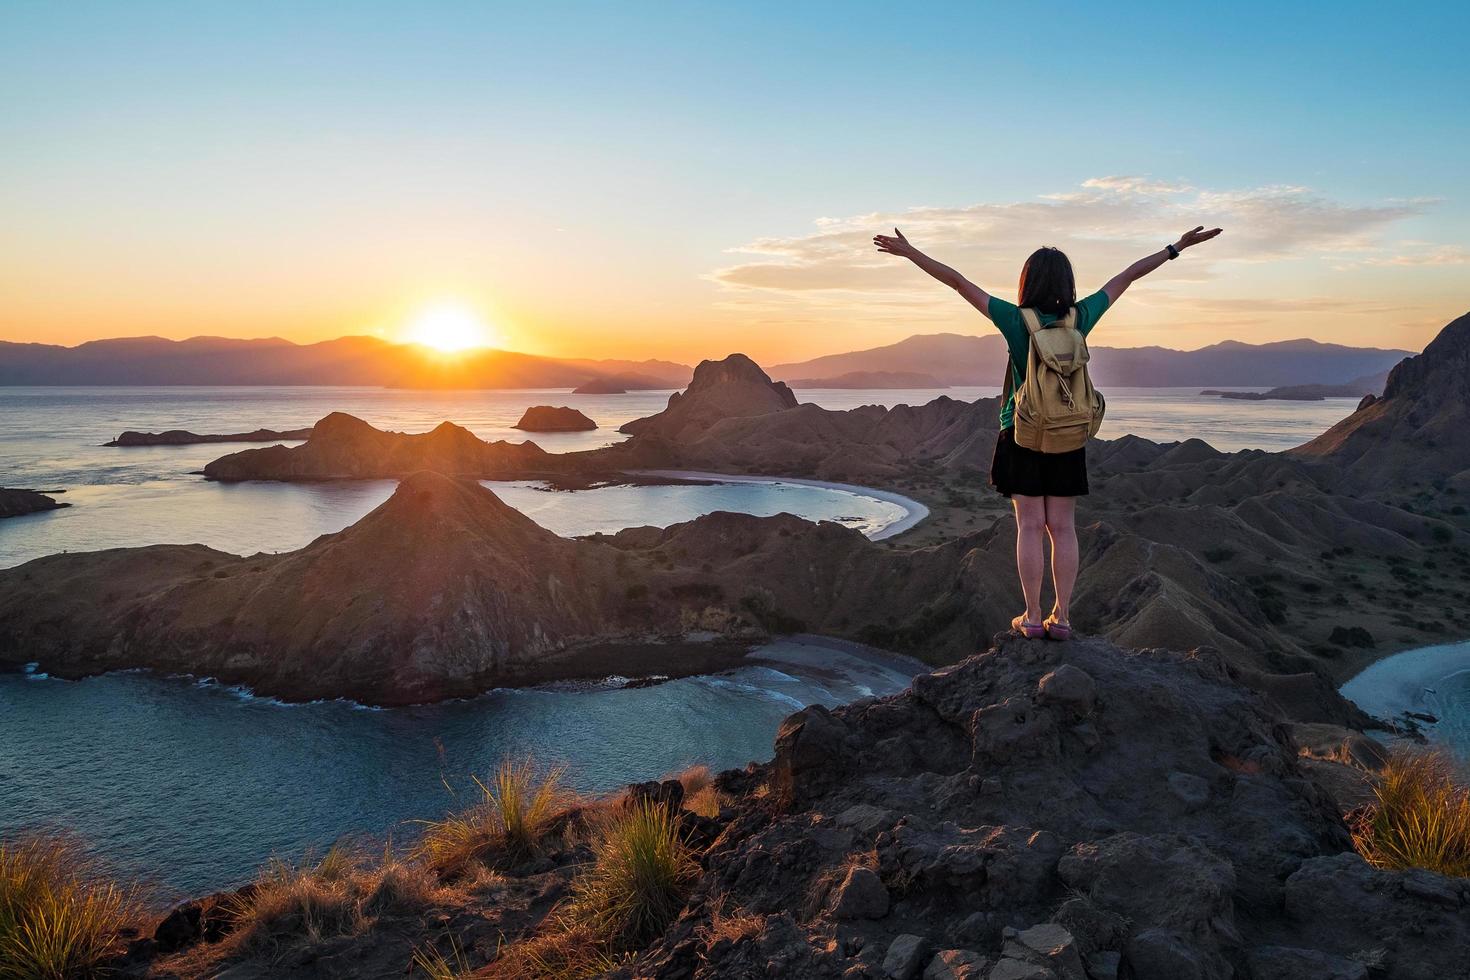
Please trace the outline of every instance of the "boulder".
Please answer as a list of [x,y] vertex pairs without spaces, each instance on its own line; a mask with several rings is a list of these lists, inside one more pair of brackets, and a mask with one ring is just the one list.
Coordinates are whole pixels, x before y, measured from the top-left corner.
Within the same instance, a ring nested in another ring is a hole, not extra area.
[[880,919],[888,913],[890,902],[889,892],[878,875],[872,869],[858,865],[849,869],[846,875],[836,888],[831,908],[833,916],[839,920],[864,919]]
[[626,805],[633,807],[642,806],[661,807],[677,815],[681,810],[685,794],[683,785],[676,779],[659,781],[651,781],[635,784],[630,784],[627,788]]
[[176,907],[167,914],[156,928],[153,937],[156,951],[162,955],[168,955],[193,945],[203,939],[203,928],[204,908],[199,902],[189,902]]
[[892,980],[913,980],[929,957],[931,948],[928,940],[921,936],[913,934],[901,934],[890,943],[882,965],[885,976]]

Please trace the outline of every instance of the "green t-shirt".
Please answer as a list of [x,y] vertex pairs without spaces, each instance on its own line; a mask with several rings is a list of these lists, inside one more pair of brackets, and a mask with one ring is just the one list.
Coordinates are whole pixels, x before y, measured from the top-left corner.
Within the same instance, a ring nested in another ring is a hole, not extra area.
[[[1025,377],[1029,347],[1029,336],[1018,307],[995,296],[990,296],[988,308],[989,317],[1007,342],[1010,358],[1018,379]],[[1106,293],[1100,290],[1078,302],[1077,328],[1085,337],[1107,310],[1109,301]],[[1001,430],[1013,428],[1014,392],[1003,405],[1000,415]],[[1043,326],[1059,318],[1040,312],[1039,319]]]

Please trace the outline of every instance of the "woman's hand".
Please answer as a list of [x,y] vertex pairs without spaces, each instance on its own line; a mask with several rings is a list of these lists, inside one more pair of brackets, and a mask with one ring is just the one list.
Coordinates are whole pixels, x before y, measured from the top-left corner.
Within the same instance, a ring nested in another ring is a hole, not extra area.
[[894,227],[894,237],[879,235],[874,236],[873,241],[879,251],[912,259],[918,254],[918,250],[908,242],[899,229]]
[[1218,227],[1206,231],[1202,225],[1184,233],[1177,242],[1175,247],[1180,251],[1212,239],[1221,233],[1222,229]]

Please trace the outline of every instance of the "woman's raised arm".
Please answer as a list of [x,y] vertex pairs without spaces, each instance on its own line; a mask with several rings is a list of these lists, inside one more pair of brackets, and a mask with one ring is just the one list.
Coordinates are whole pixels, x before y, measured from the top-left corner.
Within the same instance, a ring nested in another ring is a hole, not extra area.
[[968,302],[984,315],[989,317],[989,294],[971,282],[956,270],[926,255],[908,242],[899,229],[894,228],[894,236],[876,235],[873,241],[879,251],[907,258],[932,277],[954,289]]
[[1201,225],[1181,235],[1177,243],[1141,259],[1132,264],[1105,284],[1102,290],[1107,294],[1110,308],[1134,281],[1152,272],[1171,258],[1171,247],[1175,256],[1187,248],[1209,240],[1219,235],[1223,229],[1217,227],[1207,231]]

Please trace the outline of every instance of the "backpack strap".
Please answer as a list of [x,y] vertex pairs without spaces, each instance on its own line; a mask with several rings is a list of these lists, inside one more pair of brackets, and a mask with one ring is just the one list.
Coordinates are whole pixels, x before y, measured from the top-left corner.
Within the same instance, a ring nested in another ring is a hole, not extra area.
[[[1001,397],[1003,405],[1020,386],[1020,380],[1008,348],[1006,358],[1006,369]],[[1020,308],[1019,311],[1023,324],[1026,328],[1029,336],[1033,335],[1042,328],[1036,310],[1029,308]]]

